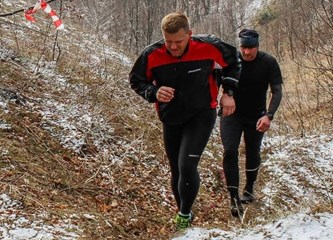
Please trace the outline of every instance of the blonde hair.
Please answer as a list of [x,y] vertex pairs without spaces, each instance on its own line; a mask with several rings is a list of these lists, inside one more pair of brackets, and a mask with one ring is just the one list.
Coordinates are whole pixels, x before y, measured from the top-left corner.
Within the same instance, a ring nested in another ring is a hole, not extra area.
[[184,32],[189,32],[190,28],[189,25],[189,21],[187,17],[182,13],[178,12],[174,12],[167,15],[162,19],[161,24],[161,30],[164,32],[171,33],[169,34],[177,33],[180,29],[184,29],[186,31]]

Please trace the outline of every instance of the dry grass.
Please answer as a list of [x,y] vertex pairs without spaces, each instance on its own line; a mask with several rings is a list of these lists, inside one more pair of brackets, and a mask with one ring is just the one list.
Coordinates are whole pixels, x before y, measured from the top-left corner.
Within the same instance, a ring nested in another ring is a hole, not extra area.
[[[279,109],[276,118],[279,125],[280,134],[290,133],[296,135],[305,136],[320,131],[327,131],[332,125],[333,121],[332,108],[333,110],[332,91],[332,77],[328,71],[324,74],[321,73],[313,69],[302,68],[292,60],[285,58],[280,64],[281,69],[284,80],[283,89],[283,98]],[[311,66],[311,61],[306,64]]]
[[[168,239],[175,234],[174,227],[171,221],[176,212],[174,201],[170,190],[168,164],[164,153],[161,132],[161,125],[158,121],[154,109],[130,91],[126,83],[120,81],[111,83],[99,79],[83,83],[91,89],[78,97],[78,101],[92,101],[96,114],[102,114],[114,129],[112,138],[107,142],[115,151],[111,155],[123,160],[119,165],[99,155],[99,149],[92,143],[95,137],[93,132],[86,135],[91,137],[91,141],[87,141],[84,151],[77,153],[63,147],[53,135],[44,129],[41,115],[26,104],[21,104],[17,101],[11,101],[6,112],[1,110],[1,120],[11,125],[11,130],[0,132],[1,147],[8,150],[8,154],[1,159],[1,189],[15,199],[22,201],[26,214],[46,211],[50,214],[43,219],[48,224],[68,217],[84,231],[84,239],[148,239]],[[225,189],[221,173],[220,162],[211,163],[217,159],[221,160],[220,151],[216,149],[214,158],[205,155],[202,160],[202,186],[194,210],[197,216],[194,225],[205,227],[219,227],[225,229],[242,225],[230,216],[228,195]],[[69,87],[60,93],[49,84],[43,84],[43,78],[26,70],[20,61],[4,60],[1,64],[1,90],[11,89],[14,95],[31,102],[42,97],[46,92],[60,102],[64,102],[72,89]],[[122,70],[118,77],[124,81],[126,70]],[[96,217],[92,220],[83,216],[87,213]],[[210,150],[219,145],[211,142]],[[102,131],[102,126],[94,126]]]
[[[0,149],[7,149],[8,153],[0,157],[0,188],[14,199],[22,200],[26,214],[44,211],[50,213],[43,220],[50,223],[69,218],[85,232],[81,239],[169,239],[176,234],[171,220],[176,212],[174,201],[170,190],[168,164],[164,153],[161,132],[161,125],[157,119],[153,106],[146,103],[131,91],[127,82],[129,67],[122,66],[119,62],[108,59],[96,66],[84,49],[88,48],[80,38],[82,30],[73,30],[69,35],[71,41],[64,36],[59,36],[63,52],[56,68],[59,74],[66,76],[68,80],[66,87],[60,89],[51,84],[45,84],[44,77],[37,70],[44,68],[42,59],[52,60],[52,31],[48,32],[51,36],[44,38],[34,32],[23,30],[14,26],[2,23],[0,42],[8,49],[15,49],[0,63],[0,90],[9,90],[23,99],[38,105],[36,99],[43,98],[47,92],[50,98],[67,104],[89,103],[93,114],[104,117],[106,126],[114,128],[110,137],[104,126],[94,126],[93,131],[86,132],[86,144],[78,153],[63,147],[59,139],[46,130],[41,115],[30,106],[12,99],[8,106],[8,111],[0,110],[1,121],[11,125],[11,129],[0,131]],[[219,136],[213,135],[207,147],[212,154],[203,156],[201,167],[202,185],[194,209],[196,215],[195,226],[228,229],[247,227],[257,224],[255,219],[260,216],[267,219],[281,215],[285,210],[285,201],[280,198],[274,199],[274,207],[262,207],[260,200],[249,206],[244,224],[231,217],[229,211],[229,201],[221,169],[221,151]],[[277,124],[281,124],[280,133],[290,131],[282,120],[286,115],[288,120],[299,128],[297,120],[292,118],[292,112],[277,116]],[[100,137],[106,146],[114,150],[109,154],[113,159],[101,154],[101,149],[93,142]],[[258,182],[257,192],[270,179],[263,169]],[[27,61],[35,65],[35,73],[26,67]],[[328,204],[320,207],[332,211],[332,205]],[[71,98],[73,91],[77,91],[75,101]],[[93,219],[85,217],[86,212],[93,215]],[[306,113],[300,112],[302,120],[307,117]],[[279,112],[283,112],[290,106],[286,106]],[[44,48],[39,47],[41,43],[45,43]],[[286,191],[287,197],[293,197]],[[5,31],[7,28],[15,31]],[[117,163],[112,160],[122,160]],[[37,47],[32,51],[31,46]],[[28,37],[23,40],[22,35]],[[240,163],[244,165],[243,158]]]

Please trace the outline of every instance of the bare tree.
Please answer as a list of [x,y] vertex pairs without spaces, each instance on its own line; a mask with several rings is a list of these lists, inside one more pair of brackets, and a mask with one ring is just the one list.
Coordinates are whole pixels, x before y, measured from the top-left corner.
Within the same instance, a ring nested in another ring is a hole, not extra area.
[[107,25],[111,22],[107,21],[112,17],[113,12],[114,14],[112,3],[111,1],[103,0],[90,1],[88,0],[83,0],[81,1],[77,1],[78,6],[80,10],[84,15],[85,21],[84,20],[85,26],[86,24],[89,29],[93,29],[94,32],[97,33],[103,32],[107,27]]
[[270,39],[278,38],[279,44],[275,39],[274,49],[279,56],[285,53],[284,60],[288,54],[295,66],[289,65],[289,69],[297,69],[290,77],[287,90],[292,98],[285,101],[286,109],[298,122],[298,127],[304,136],[305,129],[313,130],[323,126],[316,123],[320,122],[324,124],[333,124],[333,52],[332,48],[333,44],[333,11],[331,1],[319,0],[284,0],[279,2],[280,13],[277,19],[270,27],[274,32],[270,30]]
[[[240,22],[244,22],[244,2],[250,0],[229,0],[225,1],[219,0],[182,0],[158,1],[146,0],[142,1],[126,0],[121,0],[109,1],[105,0],[91,1],[86,0],[78,1],[76,0],[84,15],[84,25],[94,30],[94,33],[106,35],[115,43],[136,54],[146,46],[161,38],[160,27],[161,18],[166,14],[173,11],[179,11],[184,13],[189,16],[192,27],[199,33],[211,33],[221,37],[226,41],[233,44],[235,40],[235,33],[239,26]],[[243,13],[239,14],[240,10]]]

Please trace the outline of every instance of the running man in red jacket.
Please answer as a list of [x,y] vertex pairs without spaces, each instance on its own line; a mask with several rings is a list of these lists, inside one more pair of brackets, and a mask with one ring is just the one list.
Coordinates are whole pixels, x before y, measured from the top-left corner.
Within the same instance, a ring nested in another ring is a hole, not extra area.
[[192,36],[187,17],[181,13],[171,13],[164,17],[161,23],[163,39],[145,48],[136,61],[130,73],[129,80],[132,89],[149,102],[155,102],[159,118],[163,124],[163,133],[165,149],[169,161],[171,172],[171,186],[179,212],[175,219],[177,229],[183,229],[189,227],[193,219],[192,206],[198,193],[200,182],[199,174],[197,169],[201,155],[207,143],[215,123],[218,92],[222,84],[223,90],[222,98],[224,98],[223,115],[227,116],[233,113],[235,109],[235,104],[231,95],[237,86],[241,68],[236,48],[225,43],[211,35],[204,35]]

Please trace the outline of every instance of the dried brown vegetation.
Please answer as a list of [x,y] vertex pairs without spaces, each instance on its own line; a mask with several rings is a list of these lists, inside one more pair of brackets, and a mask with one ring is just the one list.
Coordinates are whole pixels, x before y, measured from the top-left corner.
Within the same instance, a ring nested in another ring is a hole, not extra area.
[[[14,18],[7,22],[0,21],[0,96],[7,104],[6,108],[0,108],[0,122],[9,127],[0,129],[0,185],[1,191],[22,202],[24,207],[21,213],[33,219],[35,213],[46,211],[43,221],[51,224],[67,219],[82,229],[81,239],[169,239],[177,234],[171,221],[176,213],[175,205],[169,186],[169,172],[161,135],[161,125],[156,116],[153,106],[143,101],[130,90],[127,79],[129,66],[111,55],[107,50],[112,46],[109,42],[69,25],[67,32],[56,34],[53,28],[41,20],[38,31],[22,28],[23,22]],[[259,221],[256,217],[272,219],[283,212],[283,207],[287,204],[279,195],[274,199],[276,206],[261,206],[260,188],[271,178],[264,168],[258,183],[259,200],[248,208],[244,224],[231,217],[229,210],[229,199],[225,188],[221,165],[222,151],[218,134],[214,133],[203,156],[200,169],[202,181],[201,189],[193,210],[196,215],[194,226],[213,228],[218,227],[226,230],[252,226]],[[293,95],[278,114],[274,134],[282,134],[292,131],[298,133],[300,128],[311,132],[313,122],[306,121],[308,109],[292,108],[300,103],[301,92],[295,97],[291,83],[287,82],[287,93]],[[53,120],[59,122],[63,117],[70,120],[84,138],[84,142],[77,148],[66,147],[62,138],[68,129],[60,125],[50,123],[50,119],[45,119],[45,110],[53,110],[44,106],[48,100],[55,100],[59,105],[64,104],[67,112],[72,113],[68,116],[54,113]],[[311,119],[320,119],[329,113],[332,102],[322,102],[317,112],[312,112]],[[76,113],[77,108],[90,113],[94,119],[90,125],[79,124],[84,116]],[[332,210],[332,201],[328,201],[314,211]],[[292,198],[286,188],[284,194]],[[65,83],[59,83],[59,75]],[[96,64],[95,56],[99,56],[99,60]],[[55,41],[60,48],[54,48]],[[324,126],[332,120],[327,119]],[[287,207],[292,210],[292,203]],[[287,64],[281,66],[286,69]]]
[[[1,61],[1,94],[8,102],[6,111],[1,110],[1,121],[9,125],[10,129],[0,130],[1,149],[7,149],[8,153],[1,157],[1,189],[13,198],[23,202],[25,214],[47,211],[50,215],[43,219],[46,223],[68,218],[83,230],[85,239],[141,239],[169,239],[175,232],[171,220],[176,212],[175,206],[169,186],[168,164],[163,152],[160,128],[153,109],[149,110],[149,104],[138,105],[137,101],[142,101],[133,95],[128,97],[130,91],[124,89],[124,96],[117,96],[121,99],[133,99],[125,105],[123,101],[115,103],[108,99],[109,92],[93,91],[93,96],[85,95],[93,102],[92,106],[100,106],[100,112],[114,128],[113,136],[107,144],[118,145],[110,155],[120,157],[119,163],[113,163],[99,155],[99,151],[92,141],[87,141],[85,147],[78,153],[65,148],[60,143],[51,133],[43,128],[44,122],[41,115],[38,111],[40,103],[35,99],[45,99],[45,92],[51,98],[63,101],[64,96],[72,94],[66,91],[58,92],[53,88],[53,84],[46,85],[37,74],[27,71],[19,61],[20,55],[13,61],[9,56]],[[195,224],[199,226],[220,227],[227,229],[229,222],[239,225],[237,221],[231,218],[228,209],[229,204],[221,176],[220,163],[208,156],[204,156],[202,167],[203,185],[194,210],[197,216]],[[97,83],[89,85],[94,89],[106,88],[109,83]],[[134,120],[130,116],[134,110],[139,119]],[[94,220],[83,216],[87,213],[94,215]],[[97,137],[90,133],[90,137],[93,141]],[[77,101],[84,101],[80,97]]]

